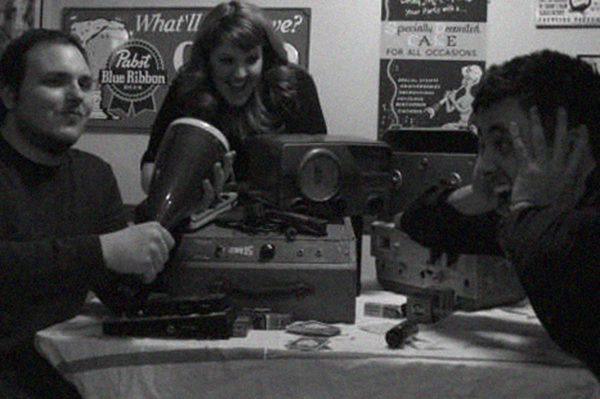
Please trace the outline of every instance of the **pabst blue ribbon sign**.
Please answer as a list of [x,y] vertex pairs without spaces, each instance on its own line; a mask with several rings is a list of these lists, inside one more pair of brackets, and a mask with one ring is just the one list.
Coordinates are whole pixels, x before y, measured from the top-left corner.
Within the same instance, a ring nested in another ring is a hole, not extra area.
[[107,67],[99,71],[99,84],[107,88],[110,93],[108,100],[107,112],[117,118],[122,118],[135,116],[146,110],[153,111],[157,109],[154,95],[158,87],[168,85],[168,77],[164,62],[158,50],[151,44],[141,40],[132,40],[116,49],[108,59]]

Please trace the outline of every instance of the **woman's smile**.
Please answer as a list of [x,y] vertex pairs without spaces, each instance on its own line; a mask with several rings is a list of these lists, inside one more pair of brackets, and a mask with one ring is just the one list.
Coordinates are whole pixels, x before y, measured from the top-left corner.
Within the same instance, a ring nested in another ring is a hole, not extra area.
[[211,76],[216,89],[223,98],[227,101],[230,106],[239,107],[243,106],[248,102],[259,83],[262,76],[263,62],[262,46],[257,46],[249,50],[244,50],[232,43],[231,40],[225,40],[220,46],[215,49],[210,58],[211,72]]

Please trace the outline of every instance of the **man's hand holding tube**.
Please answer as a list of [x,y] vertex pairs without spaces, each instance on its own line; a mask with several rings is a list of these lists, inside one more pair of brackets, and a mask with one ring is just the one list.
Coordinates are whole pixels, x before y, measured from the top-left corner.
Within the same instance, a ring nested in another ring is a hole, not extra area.
[[115,232],[101,235],[100,240],[106,267],[120,274],[132,274],[140,276],[145,283],[151,283],[162,270],[169,257],[170,251],[175,244],[175,240],[168,231],[157,222],[148,222],[137,224]]

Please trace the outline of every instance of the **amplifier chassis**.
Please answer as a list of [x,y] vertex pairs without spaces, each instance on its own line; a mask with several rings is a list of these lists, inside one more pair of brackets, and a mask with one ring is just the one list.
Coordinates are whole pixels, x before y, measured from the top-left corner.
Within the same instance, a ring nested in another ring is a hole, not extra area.
[[471,310],[513,303],[524,298],[525,294],[513,267],[504,257],[485,255],[460,255],[450,263],[446,254],[433,263],[429,250],[412,240],[403,232],[395,228],[395,224],[377,221],[372,223],[371,253],[375,258],[378,283],[385,289],[407,295],[421,296],[428,293],[452,292],[454,307],[466,310]]
[[290,314],[293,320],[316,320],[324,322],[338,322],[353,323],[355,319],[357,272],[356,240],[349,218],[345,218],[343,223],[327,225],[327,235],[323,237],[299,234],[292,240],[278,232],[252,234],[229,228],[210,225],[196,233],[185,235],[162,279],[169,294],[177,296],[196,295],[227,294],[236,310],[253,309],[269,309],[274,313]]

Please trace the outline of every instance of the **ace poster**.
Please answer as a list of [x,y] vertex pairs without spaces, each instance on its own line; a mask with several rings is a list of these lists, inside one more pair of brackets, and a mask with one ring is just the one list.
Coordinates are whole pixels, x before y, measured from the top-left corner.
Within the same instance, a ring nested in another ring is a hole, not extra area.
[[387,131],[408,128],[463,130],[468,129],[474,95],[485,70],[487,1],[452,0],[383,0],[381,34],[378,133],[379,139]]
[[[89,131],[117,133],[148,133],[165,96],[169,85],[178,70],[183,64],[207,8],[66,8],[63,17],[63,29],[76,35],[81,39],[89,55],[93,74],[98,83],[94,94],[94,108],[88,125]],[[265,13],[271,18],[274,29],[282,35],[289,60],[308,69],[310,18],[310,8],[266,8]]]

